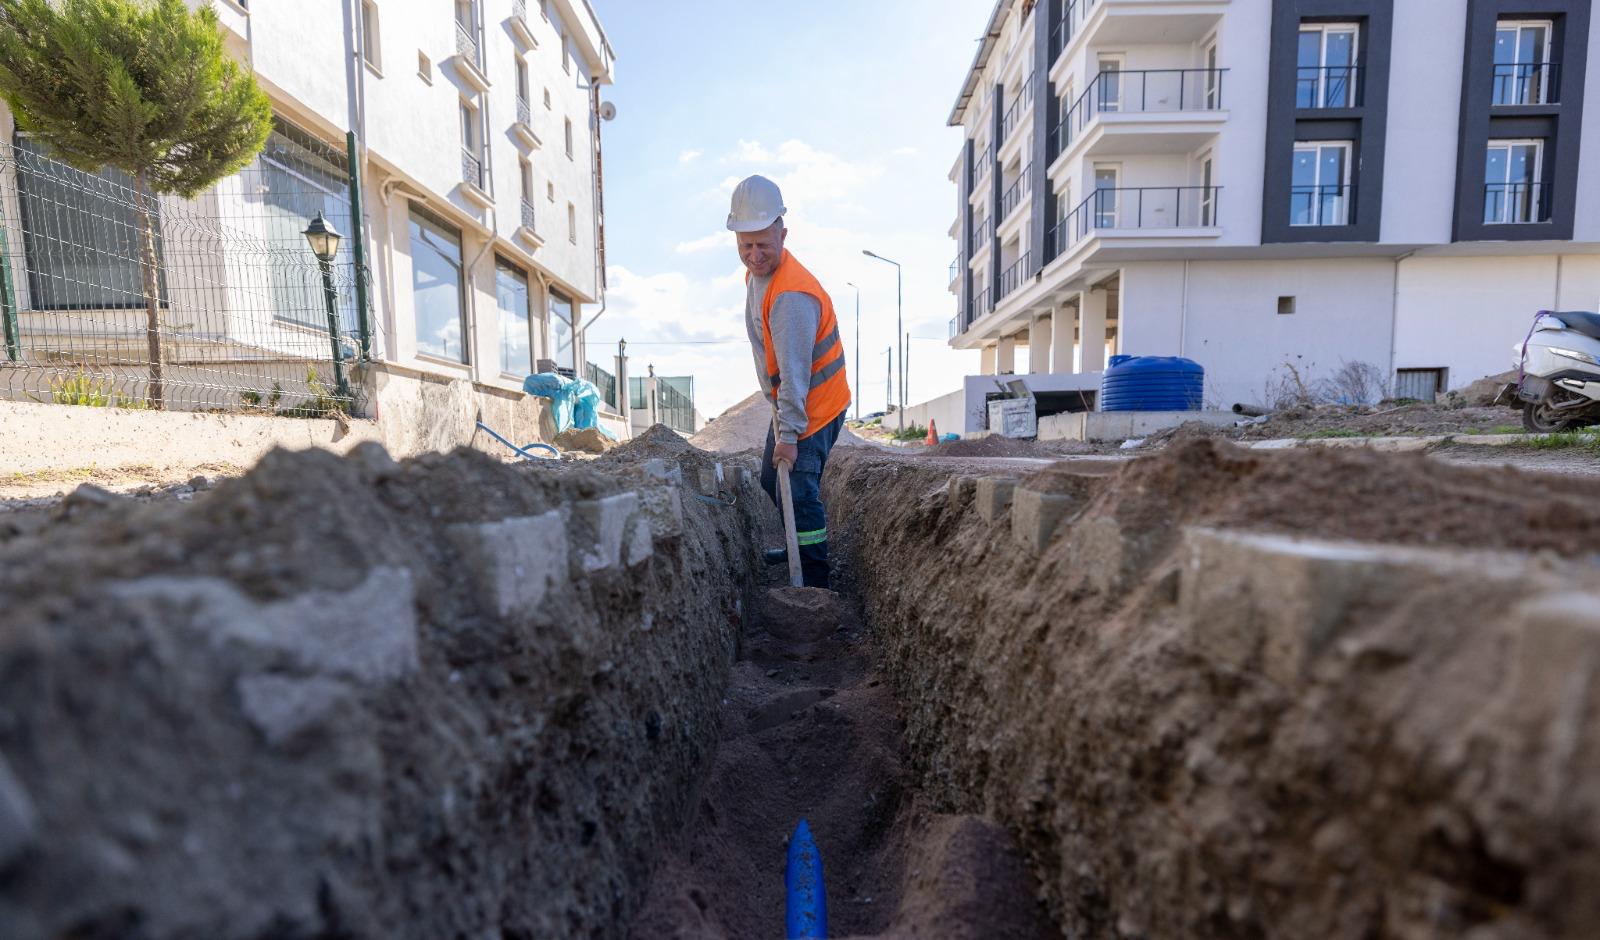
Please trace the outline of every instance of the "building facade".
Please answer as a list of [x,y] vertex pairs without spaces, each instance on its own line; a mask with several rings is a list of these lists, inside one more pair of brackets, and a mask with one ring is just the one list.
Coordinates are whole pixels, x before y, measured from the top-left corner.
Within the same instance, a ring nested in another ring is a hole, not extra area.
[[[158,224],[170,369],[201,389],[228,364],[328,351],[321,291],[296,268],[310,262],[301,232],[319,211],[345,236],[338,265],[362,257],[365,271],[338,281],[339,320],[348,336],[364,323],[375,373],[427,381],[458,380],[484,392],[518,397],[524,377],[544,366],[610,381],[613,410],[623,414],[614,377],[590,364],[582,330],[603,308],[605,287],[600,135],[603,86],[612,81],[614,54],[589,0],[213,0],[231,53],[251,70],[273,104],[275,129],[266,149],[245,172],[222,181],[194,201],[163,197]],[[143,305],[132,292],[85,288],[129,281],[130,254],[119,232],[103,222],[117,207],[87,191],[113,171],[74,177],[49,165],[0,107],[0,127],[18,155],[4,207],[18,289],[18,329],[41,348],[63,309],[92,328],[102,361],[136,363],[143,348]],[[43,229],[46,212],[70,201],[43,191],[50,172],[74,188],[74,259],[49,249],[66,237]],[[215,234],[208,244],[185,234],[200,228]],[[119,321],[118,308],[141,308]],[[255,403],[267,390],[244,390]]]
[[1283,381],[1315,382],[1360,364],[1393,393],[1426,397],[1508,368],[1509,350],[1539,309],[1594,309],[1600,298],[1600,94],[1588,94],[1587,62],[1600,37],[1587,0],[999,0],[950,118],[966,137],[950,176],[958,192],[950,345],[981,349],[984,373],[1015,372],[1018,346],[1026,347],[1031,374],[1091,377],[1115,354],[1188,356],[1206,367],[1208,405],[1266,401]]

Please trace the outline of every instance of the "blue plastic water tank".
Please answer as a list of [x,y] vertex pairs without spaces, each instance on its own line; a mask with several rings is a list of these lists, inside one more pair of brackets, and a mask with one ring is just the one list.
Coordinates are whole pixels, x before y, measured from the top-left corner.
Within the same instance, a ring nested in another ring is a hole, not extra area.
[[1204,372],[1203,367],[1193,360],[1177,357],[1136,357],[1119,355],[1111,358],[1110,365],[1103,374],[1098,407],[1102,411],[1183,411],[1198,410],[1202,407]]

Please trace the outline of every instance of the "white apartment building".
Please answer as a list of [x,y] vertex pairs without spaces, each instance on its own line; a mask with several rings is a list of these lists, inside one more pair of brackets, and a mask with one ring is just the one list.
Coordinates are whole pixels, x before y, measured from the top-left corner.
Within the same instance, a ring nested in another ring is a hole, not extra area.
[[981,350],[985,374],[1013,372],[1018,345],[1028,348],[1029,383],[1040,390],[1092,389],[1110,354],[1188,356],[1206,367],[1208,405],[1259,401],[1291,365],[1307,383],[1354,362],[1377,367],[1398,393],[1424,397],[1509,368],[1509,350],[1539,309],[1596,309],[1600,293],[1600,95],[1588,95],[1587,60],[1600,38],[1587,0],[998,0],[950,118],[967,139],[950,175],[959,193],[950,288],[958,298],[950,345]]
[[[272,103],[276,127],[266,149],[250,168],[173,211],[191,211],[284,254],[304,253],[301,231],[319,210],[342,232],[344,263],[359,244],[370,273],[367,302],[374,366],[366,370],[370,402],[381,405],[383,386],[406,380],[457,380],[478,393],[519,399],[523,379],[543,362],[582,377],[587,370],[583,327],[604,309],[604,246],[600,167],[601,87],[612,81],[614,54],[589,0],[214,0],[231,52],[253,72]],[[202,299],[183,303],[190,282],[163,285],[189,347],[206,340],[217,350],[205,362],[309,342],[326,351],[327,331],[314,288],[248,283],[249,266],[227,264],[224,243]],[[96,270],[51,271],[77,262],[51,255],[46,234],[12,231],[16,264],[22,330],[48,331],[51,310],[73,309],[81,319],[117,305],[95,298],[93,285],[125,282],[130,258],[107,249]],[[14,204],[5,206],[7,226],[27,227],[29,209],[50,201],[35,178],[19,173]],[[96,342],[142,344],[143,309],[128,312],[129,337],[101,328]],[[0,106],[0,132],[28,159],[29,145]],[[346,331],[354,330],[355,292],[341,287],[339,301]],[[176,235],[162,249],[177,270],[185,250]],[[116,206],[78,206],[85,218],[116,215]],[[72,295],[52,304],[51,284],[71,285]],[[351,169],[360,183],[352,200]]]

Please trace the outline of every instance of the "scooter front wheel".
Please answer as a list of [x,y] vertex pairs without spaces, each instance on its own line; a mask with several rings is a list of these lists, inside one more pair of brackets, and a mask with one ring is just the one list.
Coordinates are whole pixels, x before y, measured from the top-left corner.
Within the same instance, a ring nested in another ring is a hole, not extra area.
[[1524,403],[1522,411],[1522,422],[1526,431],[1534,433],[1553,433],[1565,429],[1570,422],[1570,418],[1542,403]]

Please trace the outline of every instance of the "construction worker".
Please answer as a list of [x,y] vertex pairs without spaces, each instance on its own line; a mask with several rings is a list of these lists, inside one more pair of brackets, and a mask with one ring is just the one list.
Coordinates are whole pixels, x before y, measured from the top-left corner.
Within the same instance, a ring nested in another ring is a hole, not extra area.
[[[827,458],[841,431],[851,398],[845,371],[845,356],[831,300],[818,281],[785,247],[784,205],[778,185],[762,176],[752,176],[739,183],[733,194],[726,228],[736,234],[737,250],[747,272],[746,324],[760,388],[774,404],[777,434],[769,427],[762,466],[761,485],[777,504],[777,464],[788,464],[804,585],[828,588],[829,574],[827,523],[819,485]],[[787,562],[785,549],[768,550],[769,563]]]

